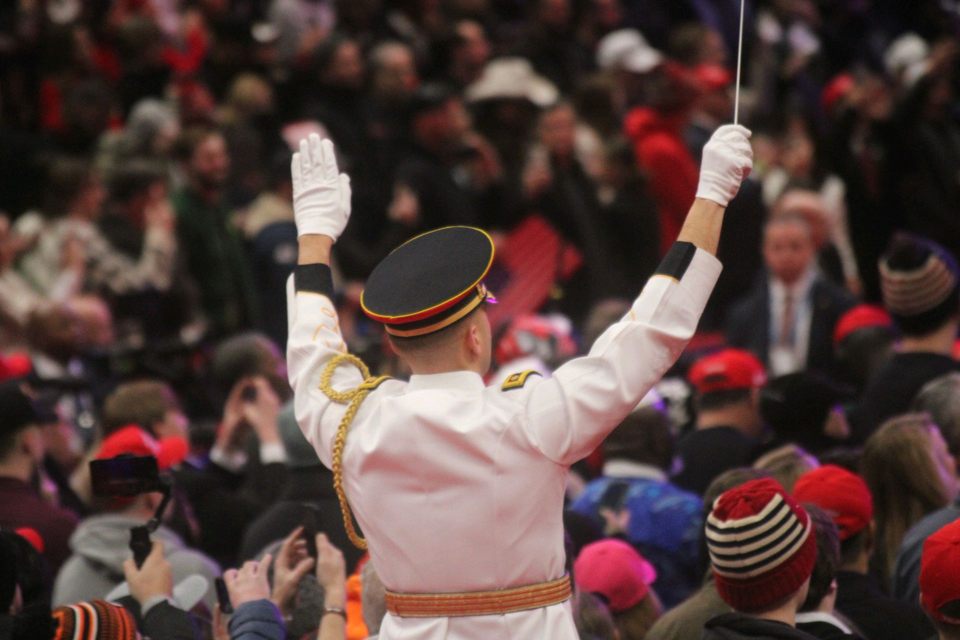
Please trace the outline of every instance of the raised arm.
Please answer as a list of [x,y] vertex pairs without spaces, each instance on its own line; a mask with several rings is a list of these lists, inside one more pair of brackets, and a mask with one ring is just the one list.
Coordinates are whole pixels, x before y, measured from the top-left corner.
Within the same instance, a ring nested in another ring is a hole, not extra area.
[[589,454],[612,429],[616,427],[675,362],[693,334],[721,270],[721,265],[714,256],[718,245],[725,208],[753,167],[748,131],[742,127],[729,125],[718,129],[704,149],[698,192],[678,238],[625,317],[605,331],[596,341],[587,356],[573,360],[559,368],[552,377],[529,386],[530,390],[520,398],[525,404],[524,430],[533,445],[549,458],[560,464],[570,464]]
[[[350,214],[350,186],[348,176],[339,173],[332,143],[313,134],[306,140],[301,141],[299,152],[294,154],[291,166],[294,196],[294,209],[299,241],[298,265],[288,287],[288,316],[289,334],[287,348],[288,375],[294,392],[294,407],[298,424],[324,464],[330,467],[332,439],[345,407],[333,403],[319,388],[322,370],[332,357],[346,351],[333,301],[333,288],[330,264],[332,247],[346,225]],[[354,388],[362,382],[362,376],[355,368],[344,366],[337,369],[333,382],[334,388]]]

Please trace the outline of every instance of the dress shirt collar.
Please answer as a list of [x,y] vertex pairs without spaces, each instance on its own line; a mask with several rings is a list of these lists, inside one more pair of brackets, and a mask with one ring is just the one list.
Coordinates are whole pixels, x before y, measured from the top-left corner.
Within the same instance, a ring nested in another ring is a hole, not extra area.
[[407,386],[407,391],[412,391],[428,389],[481,390],[485,387],[482,377],[476,372],[464,370],[433,374],[417,375],[412,375]]
[[830,613],[815,611],[796,614],[796,624],[813,623],[818,622],[828,624],[838,629],[845,634],[852,634],[851,629],[842,621],[834,615]]
[[662,481],[666,480],[666,474],[660,469],[655,466],[624,459],[611,459],[604,463],[602,471],[603,475],[607,477],[628,478],[638,478]]
[[783,300],[789,291],[796,303],[806,298],[810,291],[816,278],[817,274],[816,268],[812,266],[790,287],[778,279],[772,276],[770,278],[770,288],[771,296],[776,300]]

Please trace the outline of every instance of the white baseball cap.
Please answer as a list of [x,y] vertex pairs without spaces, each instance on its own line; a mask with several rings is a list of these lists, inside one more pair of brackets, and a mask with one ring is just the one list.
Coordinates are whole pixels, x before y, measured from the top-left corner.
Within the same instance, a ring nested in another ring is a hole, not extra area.
[[621,69],[636,73],[648,73],[661,64],[664,58],[661,52],[649,45],[641,33],[634,29],[622,29],[610,33],[603,38],[598,45],[596,57],[597,64],[602,70]]

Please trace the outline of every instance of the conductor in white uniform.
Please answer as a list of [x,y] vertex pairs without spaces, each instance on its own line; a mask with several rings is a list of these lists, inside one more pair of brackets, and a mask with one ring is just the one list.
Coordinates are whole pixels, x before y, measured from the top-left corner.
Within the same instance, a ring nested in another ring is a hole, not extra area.
[[491,329],[484,307],[490,297],[482,281],[493,259],[493,247],[484,231],[456,226],[427,233],[397,248],[370,276],[363,297],[364,312],[383,323],[394,347],[413,372],[409,382],[369,378],[361,363],[349,359],[338,326],[329,267],[332,246],[350,218],[350,180],[338,171],[332,143],[312,135],[293,157],[294,206],[299,238],[299,263],[288,293],[289,321],[288,364],[298,423],[323,462],[335,471],[347,520],[350,507],[366,539],[372,561],[388,592],[388,611],[380,630],[381,639],[577,639],[564,569],[563,499],[567,467],[590,453],[674,363],[692,335],[721,269],[715,255],[726,206],[753,167],[748,130],[731,124],[718,129],[704,149],[698,192],[677,241],[624,317],[604,332],[587,355],[560,366],[550,378],[520,373],[498,387],[485,387],[483,380],[491,361]]

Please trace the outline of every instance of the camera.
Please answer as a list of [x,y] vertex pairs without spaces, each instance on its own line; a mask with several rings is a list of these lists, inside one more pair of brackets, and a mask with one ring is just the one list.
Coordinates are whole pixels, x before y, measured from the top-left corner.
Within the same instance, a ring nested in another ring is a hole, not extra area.
[[119,456],[115,458],[91,461],[90,466],[93,494],[99,497],[134,497],[144,493],[164,491],[164,486],[159,474],[156,457],[148,456]]
[[132,498],[145,493],[159,492],[163,494],[163,499],[154,516],[146,525],[132,527],[129,546],[133,554],[136,565],[141,568],[152,547],[150,536],[158,527],[171,498],[171,487],[168,481],[160,476],[156,458],[152,456],[142,456],[122,455],[115,458],[91,461],[90,466],[93,494],[98,497],[121,498]]

